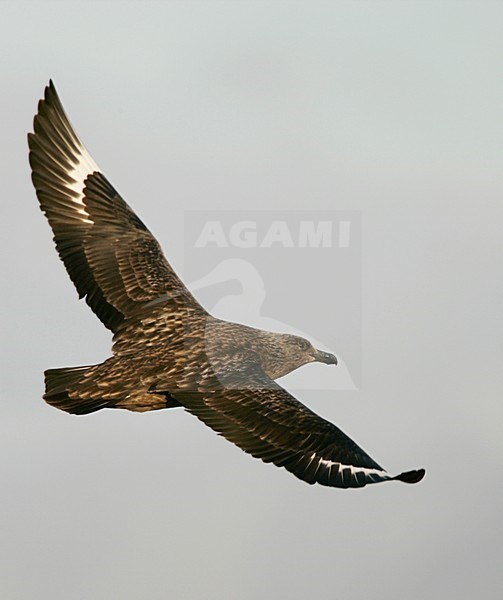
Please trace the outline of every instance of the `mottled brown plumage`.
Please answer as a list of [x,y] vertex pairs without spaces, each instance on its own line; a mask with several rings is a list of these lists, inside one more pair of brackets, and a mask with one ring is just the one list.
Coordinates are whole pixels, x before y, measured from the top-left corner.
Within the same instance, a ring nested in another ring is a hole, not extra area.
[[78,292],[113,335],[113,355],[101,364],[85,367],[51,369],[45,372],[46,391],[44,397],[50,405],[74,414],[87,414],[103,408],[121,408],[139,412],[181,406],[226,438],[254,456],[284,467],[307,482],[339,487],[361,487],[369,483],[394,479],[414,483],[423,477],[424,469],[391,476],[340,430],[311,411],[276,383],[276,379],[307,363],[315,361],[336,365],[335,356],[315,349],[307,340],[296,336],[267,332],[214,318],[198,303],[167,262],[155,238],[102,174],[72,128],[51,81],[34,119],[34,134],[29,134],[30,160],[33,181],[41,207],[52,228],[57,250]]

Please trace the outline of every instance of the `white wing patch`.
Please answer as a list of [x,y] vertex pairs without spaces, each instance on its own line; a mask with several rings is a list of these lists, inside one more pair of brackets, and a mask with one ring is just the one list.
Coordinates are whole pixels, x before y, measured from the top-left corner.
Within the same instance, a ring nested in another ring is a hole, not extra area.
[[85,209],[83,189],[84,191],[85,181],[88,176],[93,173],[100,170],[99,168],[80,140],[75,136],[75,142],[78,148],[79,154],[73,156],[73,169],[67,172],[75,183],[66,183],[66,187],[74,192],[72,195],[73,201],[76,205],[76,211],[82,216],[81,220],[86,223],[90,224],[94,223]]
[[389,480],[394,478],[389,473],[383,470],[360,467],[357,467],[352,465],[348,465],[335,461],[327,460],[320,457],[314,452],[310,458],[310,465],[314,460],[318,460],[318,470],[321,465],[330,468],[335,465],[338,466],[339,472],[343,478],[342,471],[350,469],[351,473],[351,477],[356,477],[358,473],[369,477],[372,481],[383,480]]

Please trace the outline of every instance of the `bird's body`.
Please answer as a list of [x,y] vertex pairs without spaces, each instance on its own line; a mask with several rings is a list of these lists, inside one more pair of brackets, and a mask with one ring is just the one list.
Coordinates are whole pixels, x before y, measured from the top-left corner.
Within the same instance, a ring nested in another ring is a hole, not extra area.
[[30,158],[33,180],[41,206],[53,230],[56,247],[78,292],[114,336],[112,357],[98,365],[47,370],[45,397],[49,404],[71,413],[84,414],[105,408],[120,408],[140,412],[181,406],[248,453],[287,469],[307,482],[339,487],[361,487],[369,483],[394,479],[415,483],[424,477],[423,469],[391,476],[340,430],[311,411],[274,381],[302,365],[315,361],[337,364],[335,356],[315,349],[308,341],[297,336],[268,332],[215,318],[201,306],[171,268],[154,237],[106,179],[77,136],[66,116],[51,81],[34,121],[35,134],[29,134]]
[[[303,349],[296,346],[296,336],[285,336],[286,344],[278,343],[276,334],[217,319],[202,311],[185,311],[181,320],[176,310],[169,310],[169,301],[164,301],[156,307],[125,322],[117,331],[114,338],[113,356],[101,364],[65,370],[68,374],[73,371],[76,377],[72,383],[65,381],[64,385],[51,386],[51,375],[59,373],[60,369],[48,370],[46,400],[55,406],[74,413],[88,413],[101,408],[124,408],[140,412],[182,405],[175,400],[177,393],[197,390],[203,380],[228,386],[235,380],[239,386],[247,386],[249,374],[260,373],[274,380],[310,361]],[[265,380],[260,387],[267,386]]]

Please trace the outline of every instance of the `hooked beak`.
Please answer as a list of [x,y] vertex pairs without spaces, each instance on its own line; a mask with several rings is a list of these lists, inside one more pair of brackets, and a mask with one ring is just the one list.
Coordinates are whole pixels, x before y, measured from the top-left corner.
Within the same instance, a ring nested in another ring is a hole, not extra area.
[[336,365],[338,364],[337,357],[333,354],[319,350],[315,350],[314,355],[314,360],[318,362],[321,362],[327,364],[332,364]]

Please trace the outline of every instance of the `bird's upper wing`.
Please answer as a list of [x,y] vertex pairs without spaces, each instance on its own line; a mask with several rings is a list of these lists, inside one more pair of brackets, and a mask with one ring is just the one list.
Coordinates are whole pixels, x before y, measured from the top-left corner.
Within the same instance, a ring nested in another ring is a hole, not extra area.
[[29,156],[33,181],[41,207],[48,219],[53,231],[57,250],[81,298],[85,297],[86,301],[105,326],[114,331],[127,317],[155,300],[165,298],[177,305],[203,310],[169,265],[156,239],[106,179],[72,128],[51,80],[45,91],[44,99],[39,102],[38,112],[34,119],[34,132],[28,135],[30,152]]
[[229,386],[208,381],[200,385],[198,392],[176,392],[172,394],[184,407],[207,425],[251,455],[284,468],[306,482],[341,488],[362,487],[369,483],[393,480],[415,483],[421,480],[425,473],[424,469],[410,471],[394,476],[387,472],[336,426],[322,418],[302,404],[280,386],[263,375],[247,376],[242,386],[235,381]]

